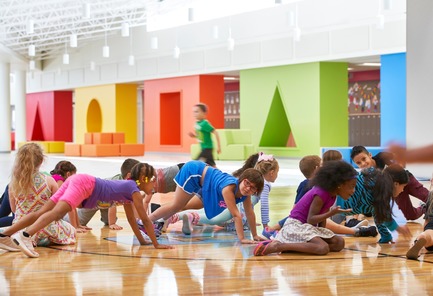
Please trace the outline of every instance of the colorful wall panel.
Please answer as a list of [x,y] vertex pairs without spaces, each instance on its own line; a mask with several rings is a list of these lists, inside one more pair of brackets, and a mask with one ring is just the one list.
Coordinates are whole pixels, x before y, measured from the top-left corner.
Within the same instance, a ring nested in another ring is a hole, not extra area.
[[26,132],[28,141],[62,141],[71,142],[73,139],[73,126],[72,91],[51,91],[53,92],[32,93],[26,95],[26,111],[27,121]]
[[146,145],[146,151],[175,152],[189,153],[191,144],[197,143],[196,139],[189,137],[188,133],[194,130],[195,121],[192,111],[194,105],[201,102],[206,104],[209,108],[208,119],[215,128],[224,128],[224,81],[222,75],[201,75],[184,77],[145,81],[144,86],[144,141]]
[[381,146],[387,146],[390,142],[395,141],[406,145],[406,56],[405,52],[400,54],[393,54],[381,56],[381,118],[380,122],[381,126],[381,135],[380,140]]
[[348,146],[347,75],[347,63],[313,63],[264,68],[240,71],[241,117],[241,129],[252,129],[253,144],[260,150],[281,156],[296,157],[301,157],[308,154],[319,154],[322,146]]
[[76,143],[84,143],[84,134],[87,132],[125,132],[125,143],[137,143],[137,84],[126,84],[118,85],[114,84],[107,85],[81,88],[75,89],[75,129],[74,134]]

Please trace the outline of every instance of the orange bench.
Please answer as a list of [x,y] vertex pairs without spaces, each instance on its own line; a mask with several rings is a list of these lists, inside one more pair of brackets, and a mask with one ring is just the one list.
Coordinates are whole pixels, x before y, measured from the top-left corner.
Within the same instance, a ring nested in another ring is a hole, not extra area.
[[82,144],[81,147],[81,156],[90,156],[94,157],[107,156],[119,156],[120,152],[120,149],[119,144]]
[[143,144],[120,144],[120,156],[143,156],[145,151],[145,145]]

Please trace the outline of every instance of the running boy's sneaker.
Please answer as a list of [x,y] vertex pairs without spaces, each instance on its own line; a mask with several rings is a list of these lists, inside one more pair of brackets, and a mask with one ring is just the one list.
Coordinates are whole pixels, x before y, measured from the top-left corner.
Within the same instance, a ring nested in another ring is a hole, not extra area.
[[183,215],[182,220],[183,221],[182,232],[186,235],[191,235],[191,234],[193,230],[193,223],[192,225],[193,218],[192,214],[188,213],[187,213]]
[[11,236],[12,241],[20,248],[22,252],[26,254],[28,257],[35,258],[39,257],[39,255],[34,249],[33,245],[32,238],[24,235],[23,231],[19,231]]
[[17,247],[13,241],[12,243],[11,237],[7,236],[1,236],[0,239],[0,249],[7,250],[7,251],[16,252],[21,251],[20,248]]
[[354,236],[359,237],[376,237],[378,233],[376,227],[374,226],[370,226],[368,227],[362,227],[358,228]]
[[367,226],[369,225],[368,220],[364,219],[365,220],[358,220],[354,218],[352,219],[351,219],[345,223],[345,226],[351,228],[359,228],[363,226]]
[[268,239],[274,239],[276,235],[279,232],[276,230],[269,230],[269,228],[267,227],[265,227],[262,232],[262,235]]

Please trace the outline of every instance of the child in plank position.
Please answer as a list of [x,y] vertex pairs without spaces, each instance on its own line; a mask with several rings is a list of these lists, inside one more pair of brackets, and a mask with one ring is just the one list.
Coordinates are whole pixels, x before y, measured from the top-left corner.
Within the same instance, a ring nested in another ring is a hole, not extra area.
[[[182,168],[176,176],[175,181],[177,185],[173,201],[163,205],[150,215],[150,220],[155,221],[161,218],[168,219],[174,214],[183,209],[197,209],[204,208],[206,215],[210,219],[222,213],[225,209],[229,210],[233,217],[238,238],[241,243],[250,244],[263,239],[257,235],[255,215],[250,196],[259,193],[263,190],[264,180],[262,173],[255,169],[250,168],[246,170],[237,178],[212,167],[201,161],[188,161]],[[242,220],[242,216],[235,204],[243,202],[248,222],[253,240],[245,238]],[[196,195],[201,189],[201,196]]]
[[[80,206],[85,208],[104,207],[109,207],[114,203],[122,203],[124,208],[127,219],[134,233],[141,245],[147,244],[137,225],[134,215],[133,208],[135,208],[139,216],[143,222],[146,230],[155,248],[162,249],[171,248],[170,246],[160,245],[156,239],[152,223],[147,215],[143,205],[143,198],[139,191],[143,190],[146,194],[150,194],[154,188],[155,178],[155,170],[151,165],[144,163],[139,163],[131,170],[131,179],[127,180],[106,180],[98,178],[85,174],[75,174],[68,178],[62,186],[39,211],[31,213],[24,217],[0,234],[0,248],[4,248],[10,245],[11,241],[17,246],[29,257],[37,257],[40,255],[34,250],[31,238],[31,236],[51,222],[59,220],[68,212]],[[25,231],[21,230],[27,227]]]

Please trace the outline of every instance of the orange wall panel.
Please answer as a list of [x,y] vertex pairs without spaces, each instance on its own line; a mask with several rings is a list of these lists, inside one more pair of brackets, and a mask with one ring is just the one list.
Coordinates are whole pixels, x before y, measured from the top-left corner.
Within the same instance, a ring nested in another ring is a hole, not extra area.
[[[188,133],[194,130],[195,121],[192,111],[194,105],[201,102],[208,104],[210,108],[209,120],[217,128],[224,128],[224,83],[223,76],[218,75],[202,76],[193,76],[153,80],[145,81],[144,86],[144,139],[146,151],[169,152],[178,152],[189,153],[191,144],[196,143],[196,139],[189,137]],[[160,116],[161,112],[170,112],[166,106],[162,107],[160,101],[160,96],[165,93],[180,93],[180,99],[179,113],[180,119],[180,145],[161,145],[161,135]]]

